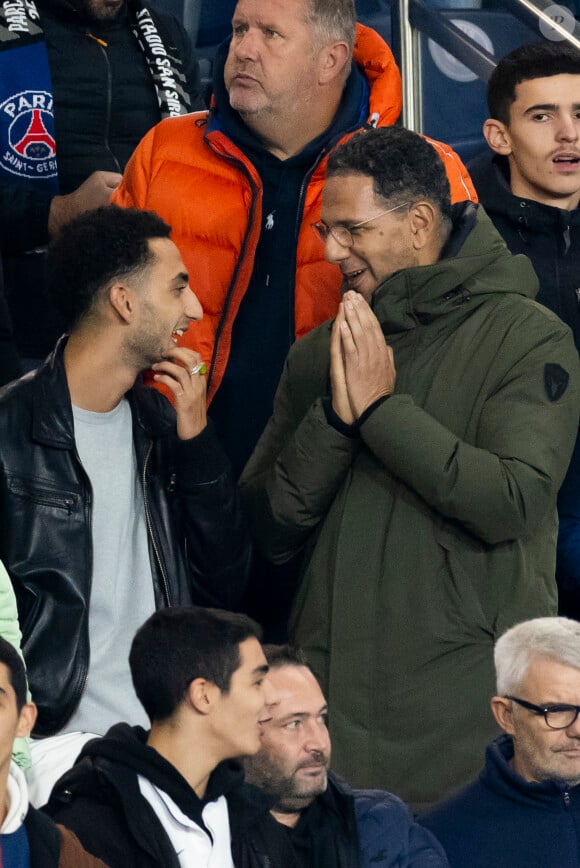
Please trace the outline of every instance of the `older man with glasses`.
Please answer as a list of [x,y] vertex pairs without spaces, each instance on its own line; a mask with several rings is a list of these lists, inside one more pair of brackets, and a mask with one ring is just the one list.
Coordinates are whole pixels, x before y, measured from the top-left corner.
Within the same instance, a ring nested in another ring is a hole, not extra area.
[[580,623],[564,618],[539,618],[516,625],[497,641],[495,652],[498,694],[491,699],[492,713],[505,734],[496,739],[487,750],[485,767],[478,780],[421,821],[439,837],[445,848],[452,868],[489,868],[495,866],[554,868],[577,868],[580,864],[580,653]]
[[341,269],[344,293],[337,317],[299,340],[288,356],[270,421],[240,481],[254,536],[264,555],[279,564],[300,553],[304,559],[291,624],[292,639],[304,648],[328,698],[335,770],[358,787],[380,787],[396,793],[418,810],[426,810],[472,780],[480,768],[482,750],[498,732],[486,702],[493,689],[493,640],[518,621],[555,613],[556,494],[568,463],[579,422],[578,357],[568,328],[533,300],[538,282],[527,258],[512,256],[482,209],[468,202],[451,207],[448,180],[433,148],[415,133],[394,127],[365,131],[329,156],[320,220],[313,228],[324,241],[326,259]]

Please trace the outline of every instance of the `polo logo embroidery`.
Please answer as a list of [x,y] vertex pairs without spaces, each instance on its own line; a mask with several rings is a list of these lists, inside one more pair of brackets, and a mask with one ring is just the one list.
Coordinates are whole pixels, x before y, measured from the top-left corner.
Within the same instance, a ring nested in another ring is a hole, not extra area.
[[569,373],[558,364],[547,363],[544,368],[544,382],[547,396],[550,402],[554,402],[561,398],[565,392],[567,388],[569,380]]

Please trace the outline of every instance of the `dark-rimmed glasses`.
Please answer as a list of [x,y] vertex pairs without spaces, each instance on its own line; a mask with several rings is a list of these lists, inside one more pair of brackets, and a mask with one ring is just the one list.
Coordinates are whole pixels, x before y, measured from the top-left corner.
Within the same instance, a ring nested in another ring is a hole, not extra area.
[[324,244],[330,234],[341,247],[350,248],[356,243],[351,233],[352,230],[364,226],[381,217],[393,212],[410,204],[406,202],[376,214],[372,217],[349,226],[329,226],[322,221],[310,224]]
[[580,712],[580,706],[568,704],[555,704],[539,706],[511,695],[506,695],[507,698],[538,715],[543,716],[547,725],[552,729],[557,730],[565,729],[573,725],[576,721]]

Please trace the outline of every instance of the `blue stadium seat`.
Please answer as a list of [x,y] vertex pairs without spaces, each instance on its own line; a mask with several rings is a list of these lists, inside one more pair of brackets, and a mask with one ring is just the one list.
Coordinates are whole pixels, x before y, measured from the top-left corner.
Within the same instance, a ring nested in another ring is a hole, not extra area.
[[216,46],[231,33],[231,20],[237,0],[200,0],[201,4],[197,43],[199,47],[210,46]]
[[[440,47],[423,35],[421,41],[423,131],[430,136],[448,143],[454,147],[466,162],[487,146],[481,131],[483,122],[487,117],[486,96],[486,85]],[[508,13],[497,10],[452,9],[440,12],[445,18],[450,19],[498,60],[515,48],[526,42],[541,41],[542,37]]]
[[386,0],[355,0],[355,6],[357,14],[357,18],[361,23],[373,28],[379,33],[388,44],[392,47],[391,36],[391,18],[390,7]]
[[231,20],[237,0],[198,0],[200,7],[196,44],[200,65],[201,80],[207,94],[211,93],[211,85],[213,73],[213,61],[217,47],[231,32]]
[[153,5],[162,10],[170,13],[176,16],[183,24],[190,36],[194,45],[197,40],[198,25],[202,6],[202,0],[153,0]]

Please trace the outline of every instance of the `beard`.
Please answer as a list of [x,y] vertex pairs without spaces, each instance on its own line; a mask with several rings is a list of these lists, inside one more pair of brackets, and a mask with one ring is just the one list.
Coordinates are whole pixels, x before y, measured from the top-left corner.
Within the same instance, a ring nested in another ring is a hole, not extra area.
[[125,0],[94,0],[76,0],[76,4],[80,11],[88,21],[95,23],[102,22],[108,22],[116,20],[122,13],[125,6]]
[[[261,750],[255,755],[245,758],[244,763],[246,780],[277,799],[274,810],[284,813],[295,813],[303,810],[319,795],[325,791],[327,786],[327,771],[330,759],[328,755],[318,752],[309,759],[288,770],[278,758],[269,757],[265,751]],[[298,774],[302,768],[311,767],[316,764],[320,764],[320,772],[313,779]]]

